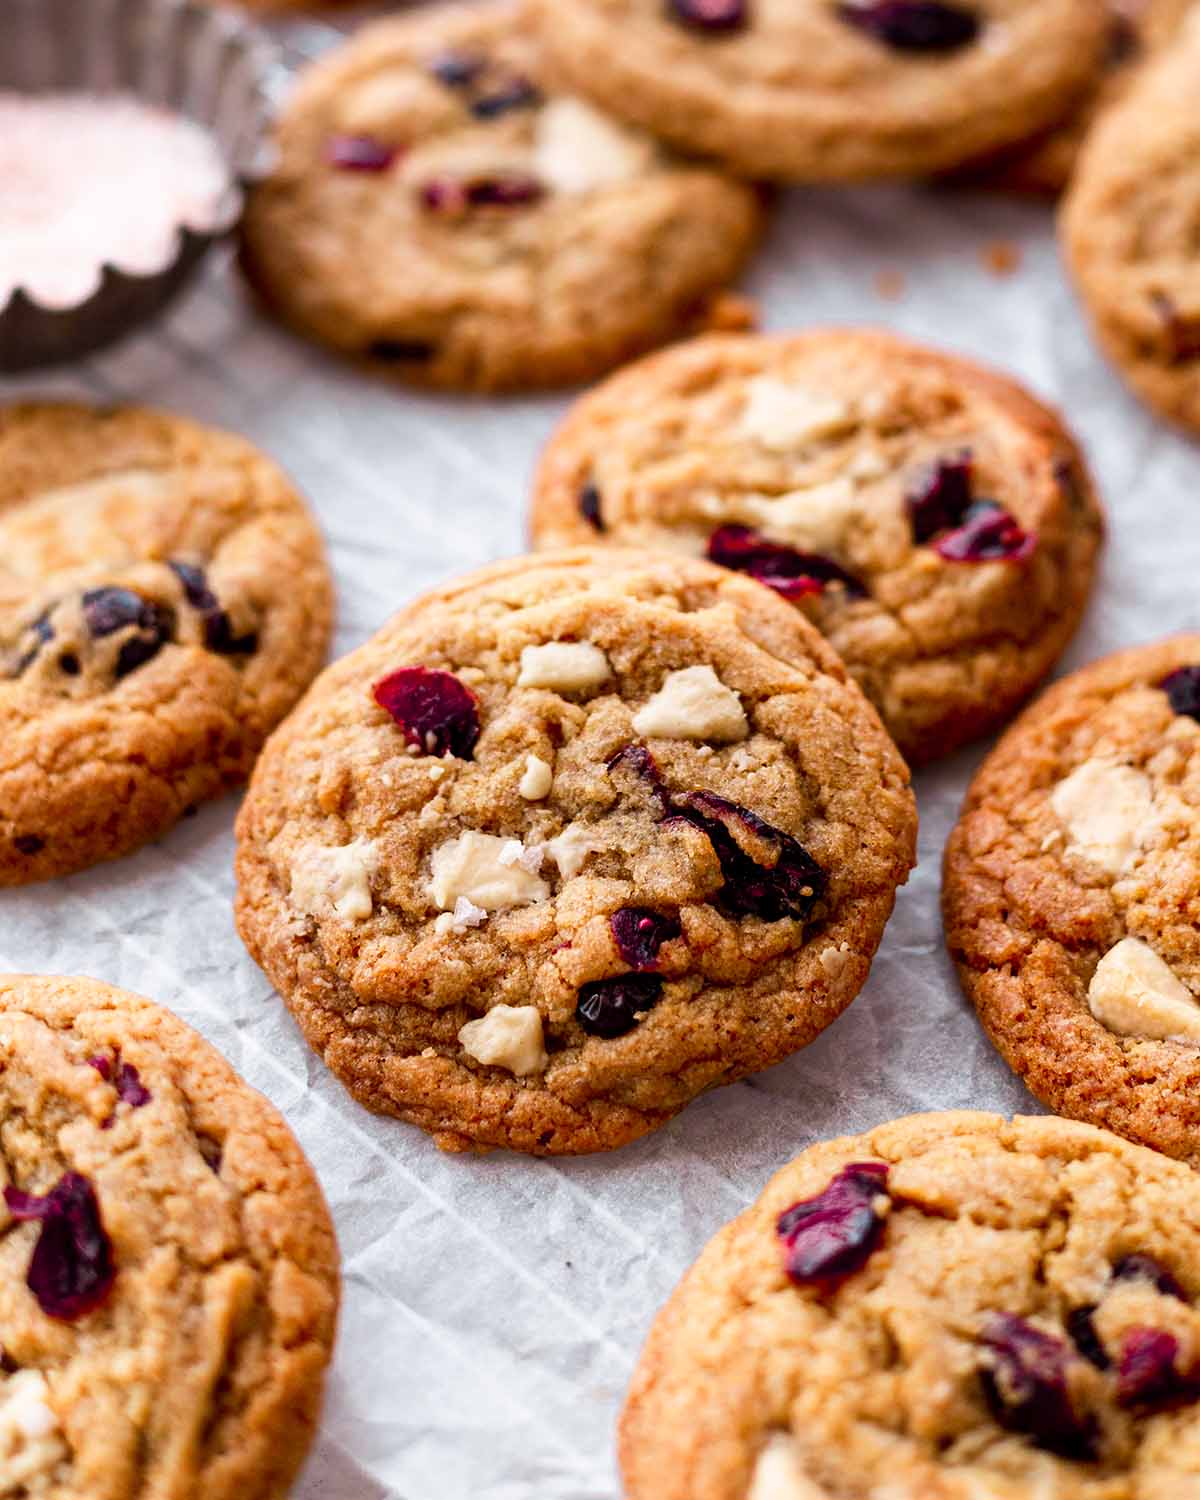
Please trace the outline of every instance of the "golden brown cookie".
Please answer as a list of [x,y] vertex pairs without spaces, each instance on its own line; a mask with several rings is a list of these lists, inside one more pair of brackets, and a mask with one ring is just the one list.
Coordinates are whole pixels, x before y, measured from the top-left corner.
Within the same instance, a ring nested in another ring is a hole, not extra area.
[[1034,1093],[1048,1105],[1200,1166],[1200,636],[1190,635],[1124,652],[1089,666],[1052,687],[1013,727],[977,774],[946,850],[943,896],[948,947],[989,1036]]
[[320,536],[303,504],[278,468],[239,437],[146,409],[27,404],[0,409],[0,885],[14,885],[65,873],[128,852],[167,830],[184,812],[245,778],[267,732],[294,703],[322,663],[330,630],[332,595]]
[[620,126],[549,78],[527,24],[512,5],[487,4],[393,18],[369,27],[305,74],[278,127],[278,168],[251,196],[244,226],[244,263],[254,284],[273,308],[299,331],[388,373],[438,387],[486,389],[546,386],[582,380],[703,323],[710,299],[731,281],[758,237],[761,213],[756,192],[707,168],[672,160],[649,136]]
[[659,135],[684,150],[704,153],[749,176],[814,181],[917,175],[950,168],[1053,124],[1087,86],[1106,41],[1106,19],[1100,0],[530,0],[551,59],[569,84],[614,114]]
[[238,822],[237,917],[240,933],[325,1061],[362,1103],[423,1126],[447,1149],[501,1145],[542,1155],[618,1147],[662,1124],[702,1091],[772,1064],[809,1043],[857,994],[914,855],[916,816],[906,770],[877,718],[824,641],[768,590],[702,562],[583,550],[498,564],[424,596],[322,677],[264,751]]
[[1062,1120],[958,1112],[914,1116],[809,1148],[774,1177],[758,1201],[712,1240],[655,1322],[622,1416],[620,1450],[627,1500],[1097,1500],[1191,1500],[1200,1490],[1200,1184],[1191,1170],[1103,1131]]
[[1091,588],[1102,530],[1098,501],[1081,455],[1058,415],[999,374],[883,332],[832,329],[783,337],[711,336],[653,356],[618,374],[578,402],[548,446],[535,482],[531,532],[538,547],[591,541],[701,555],[758,578],[791,600],[831,641],[912,764],[942,755],[1002,724],[1051,667],[1077,628]]
[[338,1255],[332,1224],[313,1172],[280,1116],[195,1032],[151,1002],[91,979],[0,976],[0,1133],[3,1149],[0,1249],[4,1270],[0,1314],[0,1495],[57,1500],[283,1500],[316,1427],[338,1304]]

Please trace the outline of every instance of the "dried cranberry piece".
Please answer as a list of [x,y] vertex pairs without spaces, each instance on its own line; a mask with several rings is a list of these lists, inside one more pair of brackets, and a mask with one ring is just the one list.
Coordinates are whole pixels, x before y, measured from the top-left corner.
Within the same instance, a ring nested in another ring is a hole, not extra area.
[[588,1034],[606,1039],[612,1039],[626,1034],[638,1024],[640,1014],[649,1010],[661,999],[663,980],[657,976],[645,974],[628,974],[613,978],[590,982],[581,987],[578,997],[576,1015],[580,1025]]
[[123,629],[132,627],[138,632],[122,643],[118,653],[115,670],[116,676],[121,678],[152,659],[173,636],[175,623],[173,613],[166,607],[131,590],[115,586],[106,586],[83,593],[82,604],[85,625],[92,638],[102,638]]
[[667,12],[673,18],[694,29],[705,31],[730,31],[744,28],[749,20],[747,0],[667,0]]
[[199,566],[176,560],[168,560],[167,566],[176,576],[182,585],[187,602],[198,611],[205,612],[219,608],[219,601],[209,586],[205,570]]
[[608,762],[607,769],[610,776],[619,783],[626,776],[634,778],[632,788],[648,795],[652,809],[652,814],[662,818],[669,812],[669,797],[663,785],[661,772],[652,754],[643,744],[629,744],[616,753]]
[[1183,667],[1170,674],[1157,685],[1166,693],[1172,710],[1177,714],[1187,716],[1200,721],[1200,665]]
[[49,613],[45,612],[30,624],[27,628],[34,636],[33,644],[25,651],[16,663],[12,676],[20,676],[30,667],[40,654],[41,648],[53,639],[55,633],[49,619]]
[[541,104],[542,96],[539,90],[527,77],[515,77],[492,92],[480,95],[470,103],[470,111],[476,118],[484,120],[496,118],[515,109],[533,108]]
[[970,563],[993,561],[1027,562],[1036,549],[1036,536],[1022,529],[1010,513],[993,501],[976,501],[968,508],[964,522],[959,528],[944,535],[934,544],[934,550],[947,561]]
[[187,602],[202,615],[206,648],[216,653],[227,655],[250,654],[257,650],[259,642],[257,633],[252,631],[239,636],[235,635],[229,613],[221,608],[218,598],[209,585],[204,568],[175,560],[168,560],[168,566],[181,581]]
[[35,834],[15,835],[13,843],[18,852],[26,856],[32,856],[42,851],[45,847],[45,839]]
[[1094,1315],[1097,1310],[1097,1304],[1089,1304],[1070,1311],[1066,1319],[1067,1329],[1079,1353],[1097,1369],[1106,1370],[1111,1366],[1111,1361],[1097,1334],[1094,1323]]
[[922,477],[920,483],[906,495],[906,504],[912,527],[914,540],[918,545],[927,543],[939,532],[960,526],[971,503],[972,468],[969,455],[963,454],[956,458],[938,460]]
[[372,341],[367,347],[366,352],[368,357],[392,363],[427,363],[433,360],[437,351],[436,345],[431,342],[417,339],[381,338]]
[[429,72],[441,82],[450,88],[465,88],[475,81],[486,66],[486,59],[478,55],[459,52],[446,52],[435,58],[429,65]]
[[731,570],[745,573],[788,598],[797,598],[821,592],[831,583],[841,583],[849,595],[861,597],[867,592],[862,583],[834,561],[818,554],[804,553],[782,544],[773,543],[752,528],[740,525],[727,525],[719,528],[710,536],[707,549],[709,559]]
[[998,1313],[991,1316],[980,1338],[991,1357],[991,1366],[981,1370],[981,1380],[992,1412],[1003,1427],[1029,1436],[1038,1446],[1069,1459],[1091,1459],[1094,1455],[1095,1423],[1076,1412],[1071,1400],[1067,1377],[1071,1354],[1068,1344],[1014,1314]]
[[1189,1295],[1170,1270],[1165,1267],[1156,1258],[1144,1253],[1135,1253],[1122,1258],[1115,1264],[1113,1274],[1116,1281],[1149,1281],[1160,1294],[1190,1303]]
[[404,733],[409,744],[430,755],[470,759],[480,734],[478,702],[474,694],[454,675],[443,670],[416,667],[400,669],[377,682],[372,689],[375,701],[388,712]]
[[[153,1095],[142,1083],[137,1069],[133,1065],[120,1061],[119,1053],[115,1060],[99,1055],[87,1059],[88,1065],[95,1069],[105,1081],[113,1082],[119,1099],[134,1109],[143,1107],[151,1102]],[[114,1122],[111,1118],[103,1123],[106,1129]]]
[[367,173],[382,173],[391,167],[399,154],[396,148],[364,135],[338,135],[331,138],[326,147],[326,159],[333,166],[342,170]]
[[434,178],[424,184],[420,191],[421,203],[428,212],[449,216],[461,215],[471,208],[485,207],[506,208],[530,205],[539,201],[545,194],[545,189],[539,180],[526,174],[513,173],[507,175],[462,181],[446,177]]
[[[709,792],[683,792],[670,798],[676,813],[706,834],[716,853],[725,882],[716,900],[729,916],[755,915],[768,922],[792,917],[803,921],[826,892],[827,878],[823,869],[795,838],[775,828],[744,807]],[[738,832],[765,846],[768,863],[761,863],[743,849]]]
[[1151,300],[1164,328],[1170,360],[1175,364],[1186,363],[1200,356],[1200,318],[1182,314],[1168,294],[1155,290],[1151,295]]
[[838,6],[838,14],[842,20],[870,34],[896,50],[924,53],[942,53],[957,50],[973,42],[979,34],[982,25],[977,14],[964,6],[939,0],[846,0]]
[[40,1220],[42,1227],[27,1274],[27,1284],[44,1312],[55,1319],[74,1320],[92,1311],[106,1299],[116,1278],[111,1243],[101,1223],[98,1203],[91,1182],[81,1174],[68,1171],[45,1198],[7,1187],[3,1196],[11,1214],[19,1221]]
[[622,959],[636,970],[647,970],[656,967],[660,948],[666,942],[682,936],[682,927],[678,917],[665,915],[648,909],[631,907],[618,910],[609,919],[610,930]]
[[1138,1409],[1144,1413],[1195,1400],[1200,1393],[1200,1385],[1180,1374],[1177,1364],[1180,1348],[1177,1338],[1167,1332],[1145,1327],[1134,1327],[1126,1333],[1122,1342],[1117,1375],[1117,1400],[1122,1407]]
[[797,1285],[835,1281],[861,1270],[882,1239],[886,1215],[880,1213],[880,1197],[886,1197],[889,1168],[883,1163],[866,1162],[850,1164],[840,1171],[821,1194],[793,1205],[778,1217],[776,1231],[784,1246],[786,1272]]
[[588,482],[578,492],[578,503],[581,514],[596,531],[602,533],[606,530],[601,511],[602,497],[599,488],[592,482]]

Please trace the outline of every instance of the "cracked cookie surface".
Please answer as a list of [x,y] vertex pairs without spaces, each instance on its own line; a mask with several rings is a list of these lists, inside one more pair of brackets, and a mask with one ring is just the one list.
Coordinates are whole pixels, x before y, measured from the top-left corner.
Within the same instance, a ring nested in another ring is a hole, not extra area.
[[483,5],[384,21],[365,30],[305,74],[278,127],[279,165],[251,195],[244,224],[244,264],[264,299],[296,329],[389,374],[436,387],[489,389],[545,386],[580,381],[703,323],[710,300],[732,280],[759,235],[761,212],[756,192],[707,168],[671,159],[649,136],[619,125],[548,77],[527,23],[511,5]]
[[535,546],[562,546],[589,541],[702,555],[761,579],[794,603],[835,647],[912,764],[942,755],[1002,724],[1046,673],[1073,635],[1088,599],[1103,529],[1098,501],[1080,451],[1057,415],[1002,376],[881,332],[836,329],[789,336],[709,336],[647,358],[578,401],[546,449],[535,481],[531,528]]
[[264,751],[238,822],[237,917],[240,933],[328,1065],[362,1102],[425,1127],[447,1148],[499,1145],[536,1153],[582,1152],[618,1146],[662,1124],[700,1092],[776,1062],[810,1042],[857,994],[914,855],[915,809],[905,767],[872,711],[823,640],[767,590],[702,562],[583,550],[502,563],[424,596],[322,677]]
[[1013,727],[978,772],[946,849],[943,894],[947,942],[963,983],[995,1045],[1040,1100],[1062,1113],[1098,1124],[1200,1166],[1200,636],[1189,635],[1118,654],[1085,668],[1052,687]]
[[243,439],[145,409],[29,404],[0,408],[0,884],[13,885],[63,874],[130,851],[167,830],[185,811],[244,779],[266,734],[294,703],[322,663],[331,625],[332,593],[320,537],[307,511],[280,471]]
[[9,976],[0,978],[0,1143],[3,1153],[0,1247],[4,1270],[0,1315],[0,1495],[9,1500],[147,1500],[168,1494],[181,1500],[282,1500],[311,1442],[332,1347],[338,1299],[338,1255],[332,1224],[312,1170],[278,1113],[188,1026],[147,1000],[89,979]]
[[895,0],[532,0],[552,60],[572,85],[618,115],[691,151],[708,154],[747,176],[812,181],[915,175],[948,168],[1051,125],[1087,85],[1105,41],[1105,16],[1097,0],[968,0],[932,4]]
[[[621,1425],[620,1453],[628,1500],[939,1500],[1189,1500],[1200,1484],[1200,1277],[1200,1185],[1190,1169],[1093,1127],[1063,1120],[959,1112],[915,1116],[812,1147],[774,1177],[756,1203],[712,1240],[658,1317],[634,1378]],[[838,1210],[849,1180],[874,1191],[858,1206],[875,1224],[854,1268],[838,1280],[811,1280],[805,1263],[830,1225],[854,1239],[854,1223]]]

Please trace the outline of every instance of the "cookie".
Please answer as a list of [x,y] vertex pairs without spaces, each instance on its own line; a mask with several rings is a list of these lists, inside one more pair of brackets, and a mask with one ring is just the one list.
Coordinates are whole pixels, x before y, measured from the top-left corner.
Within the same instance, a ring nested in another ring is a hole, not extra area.
[[628,1500],[1031,1500],[1186,1500],[1200,1492],[1200,1181],[1186,1168],[1089,1126],[1060,1120],[956,1112],[911,1116],[865,1133],[812,1146],[773,1178],[758,1201],[711,1241],[655,1322],[622,1416],[620,1450]]
[[242,936],[327,1064],[361,1103],[425,1127],[445,1149],[503,1146],[540,1155],[616,1148],[664,1123],[700,1092],[776,1062],[810,1042],[857,994],[914,855],[915,809],[905,768],[874,714],[824,641],[770,592],[702,562],[583,550],[498,564],[423,597],[322,677],[264,751],[238,822],[236,919]]
[[687,150],[704,153],[749,176],[812,182],[907,176],[943,170],[1017,140],[1059,120],[1089,82],[1107,37],[1103,6],[1092,0],[805,0],[531,0],[549,55],[568,83],[609,111]]
[[1200,262],[1192,229],[1200,210],[1200,185],[1193,173],[1200,133],[1194,97],[1200,84],[1200,23],[1184,26],[1177,43],[1143,69],[1125,99],[1104,116],[1089,138],[1063,209],[1060,230],[1069,266],[1102,348],[1135,392],[1161,415],[1200,431]]
[[251,196],[244,224],[244,265],[270,307],[301,332],[384,371],[428,386],[468,389],[540,387],[583,380],[704,322],[714,297],[733,279],[760,232],[761,208],[755,191],[708,168],[672,160],[649,136],[622,127],[548,78],[528,25],[512,6],[488,4],[387,20],[369,27],[305,74],[278,128],[279,166]]
[[1101,534],[1099,505],[1079,451],[1057,415],[1000,375],[884,333],[833,329],[785,337],[711,336],[652,357],[619,374],[579,401],[547,448],[535,484],[531,530],[537,546],[559,546],[585,540],[703,555],[761,580],[791,601],[827,636],[914,765],[944,754],[1002,723],[1055,662],[1077,626],[1091,587]]
[[0,1302],[0,1495],[58,1500],[121,1500],[168,1495],[188,1500],[282,1500],[303,1459],[317,1422],[338,1305],[338,1255],[332,1224],[313,1172],[279,1114],[178,1018],[146,1000],[89,978],[0,977],[0,1130],[3,1136],[3,1298]]
[[323,662],[333,602],[320,536],[303,505],[279,470],[241,438],[145,409],[26,404],[0,408],[0,784],[0,885],[15,885],[66,873],[130,851],[165,832],[182,814],[245,778],[266,734],[294,703]]
[[1047,692],[1007,734],[976,776],[946,850],[943,894],[947,942],[966,990],[994,1044],[1037,1097],[1058,1112],[1107,1127],[1200,1167],[1200,634],[1120,653],[1075,673]]

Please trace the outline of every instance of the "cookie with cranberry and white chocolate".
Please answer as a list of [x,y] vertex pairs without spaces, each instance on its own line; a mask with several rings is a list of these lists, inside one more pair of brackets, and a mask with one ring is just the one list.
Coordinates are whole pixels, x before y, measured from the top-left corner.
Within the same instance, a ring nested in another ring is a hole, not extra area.
[[803,181],[830,181],[917,175],[949,168],[1021,139],[1059,120],[1091,80],[1106,39],[1106,18],[1099,0],[531,0],[549,55],[568,84],[617,116],[655,133],[684,150],[703,153],[748,176]]
[[238,822],[237,921],[242,936],[332,1070],[364,1104],[424,1126],[448,1150],[502,1145],[539,1155],[616,1147],[661,1125],[702,1091],[774,1063],[810,1042],[857,994],[914,855],[916,813],[905,767],[875,715],[821,637],[771,592],[703,562],[582,550],[498,564],[424,596],[322,677],[264,751]]
[[305,507],[280,470],[242,438],[151,410],[29,403],[0,410],[0,885],[15,885],[69,872],[130,851],[168,830],[187,810],[244,779],[263,740],[301,694],[323,661],[331,623],[332,593],[320,536]]
[[1098,502],[1081,455],[1058,416],[1007,378],[881,332],[834,329],[784,337],[711,336],[647,358],[579,400],[546,450],[535,483],[531,530],[537,546],[562,546],[586,540],[701,555],[760,580],[794,603],[829,638],[912,764],[940,756],[1003,723],[1051,667],[1073,634],[1089,597],[1102,531]]
[[1178,40],[1142,71],[1124,100],[1105,115],[1089,138],[1061,213],[1060,232],[1070,269],[1103,350],[1136,393],[1161,415],[1200,432],[1200,260],[1194,228],[1200,215],[1200,182],[1194,166],[1200,145],[1200,123],[1194,103],[1200,83],[1200,17],[1183,26]]
[[966,990],[993,1042],[1038,1098],[1060,1113],[1087,1120],[1200,1166],[1200,635],[1187,635],[1103,659],[1053,686],[1010,730],[976,776],[946,850],[943,897],[947,943]]
[[488,389],[534,387],[581,381],[722,314],[714,302],[738,271],[760,232],[761,208],[755,191],[708,168],[673,160],[647,135],[623,127],[548,77],[529,27],[513,5],[441,8],[372,25],[305,74],[278,127],[279,165],[251,197],[244,225],[244,264],[264,299],[297,330],[395,375],[437,387]]
[[811,1147],[774,1177],[758,1200],[711,1241],[657,1318],[632,1384],[619,1431],[627,1500],[1033,1500],[1186,1500],[1200,1490],[1200,1180],[1187,1168],[1099,1129],[1065,1120],[955,1112],[917,1115]]
[[313,1172],[281,1117],[195,1032],[152,1002],[91,979],[0,975],[0,1115],[3,1149],[0,1237],[4,1289],[0,1304],[0,1495],[51,1500],[135,1500],[168,1495],[184,1500],[283,1500],[313,1438],[333,1344],[339,1292],[338,1252],[332,1223]]

